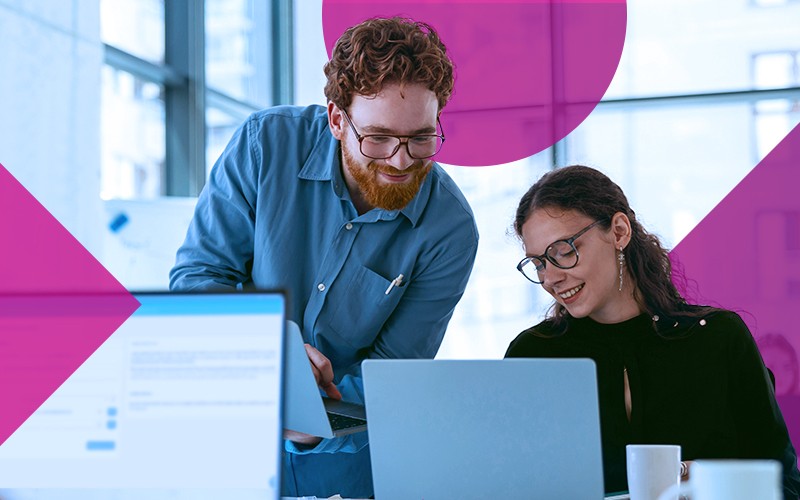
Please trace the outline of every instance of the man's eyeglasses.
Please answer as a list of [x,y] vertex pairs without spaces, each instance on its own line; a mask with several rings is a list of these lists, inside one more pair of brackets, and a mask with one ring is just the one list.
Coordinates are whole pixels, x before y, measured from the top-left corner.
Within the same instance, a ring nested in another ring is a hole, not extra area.
[[437,154],[440,150],[445,139],[441,124],[437,116],[437,123],[443,134],[425,134],[409,136],[405,135],[370,134],[362,135],[358,132],[346,111],[342,109],[343,114],[359,142],[361,153],[366,157],[373,159],[388,159],[395,155],[404,143],[410,157],[414,159],[427,159]]
[[595,226],[608,219],[601,219],[587,226],[571,237],[567,239],[555,241],[548,246],[544,254],[537,256],[525,257],[518,263],[517,268],[527,279],[534,283],[539,284],[543,284],[546,268],[546,264],[548,261],[555,266],[561,269],[571,269],[577,265],[579,258],[577,250],[574,244],[575,240]]

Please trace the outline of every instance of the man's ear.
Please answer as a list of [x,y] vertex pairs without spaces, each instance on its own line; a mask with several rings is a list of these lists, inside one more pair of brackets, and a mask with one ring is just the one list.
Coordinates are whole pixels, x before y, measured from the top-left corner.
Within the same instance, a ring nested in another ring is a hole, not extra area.
[[329,127],[332,134],[337,140],[341,141],[344,136],[346,125],[347,125],[341,109],[336,106],[333,102],[329,102],[327,108]]
[[627,215],[621,212],[616,212],[611,219],[611,229],[614,240],[614,246],[618,249],[622,248],[623,249],[627,246],[630,241],[632,233],[631,224]]

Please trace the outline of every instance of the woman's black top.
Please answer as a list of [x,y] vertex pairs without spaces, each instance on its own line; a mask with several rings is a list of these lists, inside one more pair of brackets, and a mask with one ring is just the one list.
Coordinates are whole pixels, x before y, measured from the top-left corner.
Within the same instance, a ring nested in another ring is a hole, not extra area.
[[[725,458],[766,458],[778,460],[783,464],[785,499],[797,499],[800,494],[800,474],[797,467],[797,457],[775,398],[773,385],[748,328],[738,315],[730,311],[715,310],[696,318],[661,318],[642,315],[617,324],[601,324],[587,318],[567,318],[567,331],[561,335],[556,332],[552,320],[547,320],[521,333],[509,346],[505,357],[592,358],[597,369],[605,484],[606,491],[627,490],[625,445],[630,444],[676,444],[682,446],[682,460]],[[626,369],[628,375],[631,398],[630,421],[626,411],[623,376]]]

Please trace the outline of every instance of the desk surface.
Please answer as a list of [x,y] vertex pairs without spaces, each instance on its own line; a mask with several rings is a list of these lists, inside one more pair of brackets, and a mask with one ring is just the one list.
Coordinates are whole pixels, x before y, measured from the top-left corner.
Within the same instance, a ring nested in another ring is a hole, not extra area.
[[[281,500],[364,500],[362,499],[345,499],[339,495],[335,495],[326,499],[319,499],[319,497],[311,496],[313,497],[281,497]],[[614,492],[616,493],[611,493],[604,496],[604,500],[628,500],[631,498],[627,492]]]

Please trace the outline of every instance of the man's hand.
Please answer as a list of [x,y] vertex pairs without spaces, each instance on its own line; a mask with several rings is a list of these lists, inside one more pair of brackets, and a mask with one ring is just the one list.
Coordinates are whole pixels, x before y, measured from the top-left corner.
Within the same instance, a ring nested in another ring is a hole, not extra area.
[[308,344],[305,344],[306,352],[311,363],[312,369],[318,386],[332,399],[341,400],[342,397],[337,387],[333,382],[334,378],[334,374],[330,360],[315,348]]
[[322,439],[321,437],[315,436],[294,431],[286,429],[284,429],[283,434],[283,438],[292,442],[309,446],[313,447],[317,445]]
[[[328,358],[315,348],[308,344],[305,344],[305,349],[311,365],[317,384],[324,390],[328,397],[338,400],[342,397],[337,387],[333,382],[334,376],[332,366]],[[309,446],[316,446],[322,439],[320,437],[284,429],[284,439],[297,443]]]

